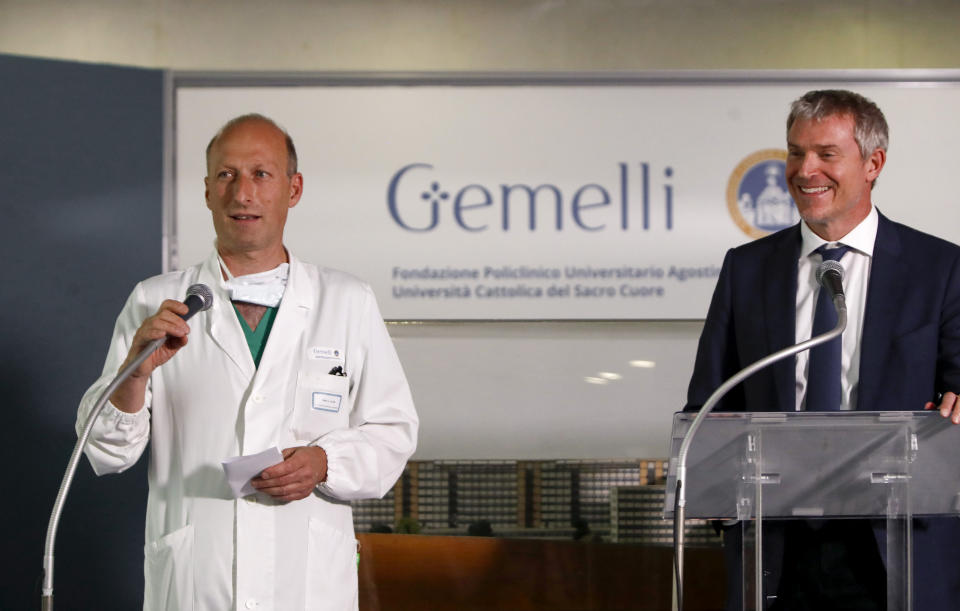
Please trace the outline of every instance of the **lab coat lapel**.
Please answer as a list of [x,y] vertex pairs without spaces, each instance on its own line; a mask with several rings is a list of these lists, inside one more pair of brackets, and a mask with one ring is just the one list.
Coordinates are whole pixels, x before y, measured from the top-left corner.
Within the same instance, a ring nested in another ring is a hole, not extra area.
[[[299,346],[303,339],[308,317],[316,291],[309,275],[298,259],[290,255],[290,265],[288,282],[262,356],[258,372],[262,375],[269,376],[271,367],[284,366],[284,358],[292,354],[303,355],[303,346]],[[292,352],[290,346],[291,342],[299,345]]]
[[899,235],[894,224],[880,214],[869,280],[861,341],[861,355],[858,388],[857,409],[873,410],[881,403],[877,394],[883,386],[884,376],[884,361],[891,349],[891,344],[904,301],[895,297],[904,294],[911,281],[911,268],[904,260]]
[[252,379],[256,369],[242,329],[225,287],[216,252],[214,252],[202,268],[200,274],[200,281],[210,287],[214,295],[214,301],[206,319],[207,323],[205,330],[218,346],[240,370],[245,379]]
[[[766,353],[771,354],[795,343],[797,276],[798,259],[801,241],[798,225],[783,235],[782,239],[765,262],[762,276],[763,282],[764,310],[761,315],[767,326],[766,331],[768,343]],[[795,386],[795,359],[787,358],[772,365],[778,405],[768,407],[769,410],[792,411],[796,409]]]

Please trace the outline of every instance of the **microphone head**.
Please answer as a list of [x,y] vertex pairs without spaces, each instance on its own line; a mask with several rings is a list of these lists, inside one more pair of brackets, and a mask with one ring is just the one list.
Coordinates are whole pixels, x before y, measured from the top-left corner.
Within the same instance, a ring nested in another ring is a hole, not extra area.
[[213,294],[210,288],[204,284],[199,283],[190,286],[187,290],[185,299],[194,296],[200,299],[201,303],[200,311],[208,310],[213,305]]
[[845,271],[842,265],[838,261],[828,260],[824,260],[819,266],[816,271],[816,280],[818,284],[823,285],[823,280],[825,275],[831,272],[836,273],[839,277],[839,281],[843,280]]

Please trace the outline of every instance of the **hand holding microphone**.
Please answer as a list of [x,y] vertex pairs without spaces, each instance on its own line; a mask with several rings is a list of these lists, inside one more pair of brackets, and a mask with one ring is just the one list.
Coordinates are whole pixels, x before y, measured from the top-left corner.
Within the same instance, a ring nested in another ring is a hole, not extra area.
[[184,302],[173,300],[165,300],[155,314],[144,320],[134,336],[128,355],[120,368],[121,372],[137,359],[145,356],[140,363],[110,397],[111,403],[123,412],[134,413],[141,409],[147,380],[153,370],[170,360],[177,351],[187,344],[187,339],[190,329],[186,321],[199,311],[209,309],[213,301],[212,291],[205,284],[194,284],[188,288]]

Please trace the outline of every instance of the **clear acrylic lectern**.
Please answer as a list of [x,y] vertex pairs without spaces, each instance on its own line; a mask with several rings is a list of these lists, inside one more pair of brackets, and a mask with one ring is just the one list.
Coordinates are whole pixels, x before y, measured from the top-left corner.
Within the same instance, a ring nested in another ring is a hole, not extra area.
[[[886,522],[886,543],[887,607],[889,611],[912,610],[912,520],[913,516],[960,514],[960,430],[936,412],[856,412],[800,412],[712,413],[707,416],[691,444],[687,461],[686,516],[691,518],[740,520],[746,523],[743,554],[743,599],[745,611],[766,610],[769,593],[763,592],[763,522],[770,520],[838,518],[871,518]],[[664,516],[673,518],[677,455],[681,443],[696,413],[675,413]]]

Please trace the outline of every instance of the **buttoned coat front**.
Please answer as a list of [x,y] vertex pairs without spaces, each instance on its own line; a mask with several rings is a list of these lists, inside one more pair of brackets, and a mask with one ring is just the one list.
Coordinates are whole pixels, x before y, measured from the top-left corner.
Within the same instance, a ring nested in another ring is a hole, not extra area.
[[[82,398],[77,425],[79,432],[98,396],[116,373],[141,322],[156,311],[163,300],[184,295],[190,284],[204,283],[214,291],[213,307],[193,317],[187,345],[152,374],[143,410],[127,415],[108,404],[96,422],[86,453],[97,474],[121,471],[133,464],[148,446],[150,459],[144,559],[145,609],[182,611],[240,609],[283,611],[291,609],[349,610],[357,608],[357,552],[349,500],[384,496],[396,481],[416,446],[418,421],[405,377],[369,286],[347,274],[306,264],[291,256],[288,283],[259,366],[255,366],[227,292],[214,254],[204,264],[149,279],[136,286],[118,318],[102,376]],[[229,457],[310,444],[321,446],[328,455],[328,477],[310,497],[282,504],[261,493],[234,500],[220,464]],[[347,376],[330,374],[339,365]]]

